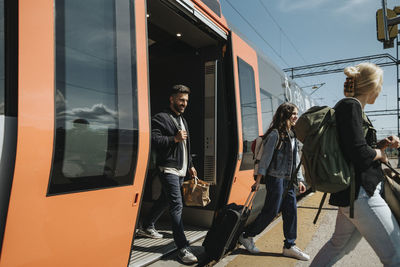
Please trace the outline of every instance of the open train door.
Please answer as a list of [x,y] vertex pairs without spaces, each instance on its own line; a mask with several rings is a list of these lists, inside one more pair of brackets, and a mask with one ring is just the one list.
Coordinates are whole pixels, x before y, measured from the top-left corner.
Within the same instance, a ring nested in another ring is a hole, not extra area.
[[259,88],[257,55],[255,50],[251,47],[236,34],[233,31],[231,35],[235,93],[237,117],[238,139],[238,152],[237,163],[228,203],[244,203],[246,199],[251,186],[254,182],[253,175],[253,157],[251,149],[251,143],[262,131],[262,123],[260,109],[260,98]]
[[19,50],[18,55],[18,134],[15,167],[1,254],[0,266],[124,266],[128,264],[132,241],[147,164],[149,148],[149,115],[145,0],[94,0],[90,1],[74,0],[19,0],[18,25]]

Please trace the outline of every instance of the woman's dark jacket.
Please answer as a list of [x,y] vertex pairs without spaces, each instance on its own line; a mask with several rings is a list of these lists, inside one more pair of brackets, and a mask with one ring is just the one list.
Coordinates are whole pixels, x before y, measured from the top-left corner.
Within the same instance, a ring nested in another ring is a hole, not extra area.
[[193,167],[191,155],[189,129],[186,121],[182,115],[178,116],[172,110],[168,109],[153,116],[151,123],[152,127],[151,134],[152,145],[152,149],[155,149],[157,153],[157,166],[177,168],[178,170],[182,168],[183,162],[183,150],[184,142],[175,142],[174,138],[178,131],[178,129],[169,114],[173,116],[177,123],[179,124],[179,117],[181,117],[187,132],[187,138],[186,142],[187,146],[188,164],[188,169]]
[[[368,195],[372,196],[376,188],[377,184],[383,180],[383,174],[379,160],[373,160],[376,155],[376,151],[372,148],[376,146],[376,133],[369,119],[363,119],[363,112],[360,102],[354,98],[345,98],[336,104],[335,111],[336,121],[340,147],[346,159],[353,164],[355,171],[355,176],[356,192],[355,199],[357,199],[361,184]],[[350,205],[350,187],[340,192],[331,194],[329,202],[332,205],[345,207]],[[369,128],[366,137],[364,137],[364,128]]]

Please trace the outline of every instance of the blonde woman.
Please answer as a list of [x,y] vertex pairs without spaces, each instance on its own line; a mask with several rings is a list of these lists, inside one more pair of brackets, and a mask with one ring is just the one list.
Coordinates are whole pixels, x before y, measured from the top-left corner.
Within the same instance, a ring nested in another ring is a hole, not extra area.
[[[355,247],[363,236],[374,250],[384,266],[400,266],[400,234],[399,225],[381,195],[382,188],[383,174],[380,163],[388,161],[384,151],[386,147],[399,147],[399,137],[391,136],[377,143],[376,138],[376,132],[373,128],[371,123],[364,113],[364,107],[368,104],[374,104],[382,88],[383,76],[382,69],[371,63],[362,63],[354,67],[348,67],[343,71],[347,77],[344,88],[345,98],[338,102],[335,108],[339,143],[345,157],[354,165],[355,171],[356,192],[354,206],[354,218],[349,217],[350,188],[337,193],[331,194],[329,204],[339,207],[336,222],[335,230],[331,238],[318,253],[310,266],[331,266]],[[368,124],[368,133],[364,135],[363,124]]]

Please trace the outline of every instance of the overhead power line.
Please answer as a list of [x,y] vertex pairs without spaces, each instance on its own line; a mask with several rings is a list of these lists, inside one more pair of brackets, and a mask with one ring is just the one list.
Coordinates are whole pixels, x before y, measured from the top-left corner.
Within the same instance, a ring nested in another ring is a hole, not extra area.
[[271,49],[274,53],[277,56],[282,60],[287,67],[289,67],[289,65],[284,59],[272,46],[257,30],[236,8],[231,4],[229,0],[226,0],[226,1],[238,14],[252,29]]
[[290,75],[292,79],[296,78],[320,75],[334,73],[343,72],[344,68],[353,65],[368,61],[382,67],[387,66],[391,66],[396,65],[397,59],[387,53],[381,54],[340,60],[333,61],[321,63],[302,66],[289,68],[284,69],[283,71]]
[[259,0],[260,3],[263,7],[266,12],[271,18],[278,28],[286,38],[289,42],[290,44],[297,53],[301,59],[302,59],[305,64],[307,64],[306,60],[296,47],[289,37],[285,32],[280,26],[279,24],[272,15],[271,13],[265,5],[261,0]]
[[397,109],[391,109],[389,110],[377,110],[365,111],[365,112],[369,117],[374,116],[382,116],[397,115]]

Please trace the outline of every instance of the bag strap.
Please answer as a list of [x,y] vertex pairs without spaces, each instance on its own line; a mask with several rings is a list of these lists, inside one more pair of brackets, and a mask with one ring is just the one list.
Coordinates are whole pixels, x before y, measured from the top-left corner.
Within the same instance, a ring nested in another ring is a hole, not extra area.
[[393,168],[389,162],[388,163],[382,162],[382,164],[389,168],[389,169],[398,175],[400,175],[400,174],[397,170]]
[[194,185],[192,190],[192,194],[193,193],[198,184],[198,179],[199,179],[196,175],[193,179],[194,181]]
[[[350,218],[354,218],[354,210],[355,192],[355,179],[353,178],[354,179],[350,179]],[[328,193],[324,193],[320,202],[318,210],[316,215],[313,221],[313,224],[317,224],[316,223],[322,210],[323,205],[325,201],[327,194]]]
[[[260,153],[262,155],[264,139],[260,136],[259,136],[261,140],[259,145],[258,148],[257,152],[254,156],[254,158],[257,162],[258,161],[261,159]],[[257,147],[257,142],[256,144],[256,149]]]
[[327,194],[328,193],[324,193],[320,202],[318,210],[316,215],[313,221],[313,224],[316,224],[317,221],[322,209],[322,207],[325,201]]
[[384,177],[386,177],[387,180],[391,179],[391,181],[389,181],[390,185],[392,186],[393,181],[399,184],[400,184],[400,173],[395,169],[391,166],[390,162],[386,163],[382,163],[386,166],[392,171],[396,174],[396,176],[388,178],[387,177],[385,174]]
[[168,113],[168,114],[172,120],[174,124],[177,128],[179,130],[181,130],[181,127],[176,120],[172,115],[173,114]]
[[352,179],[352,177],[350,177],[350,218],[354,218],[354,209],[355,193],[355,175]]

